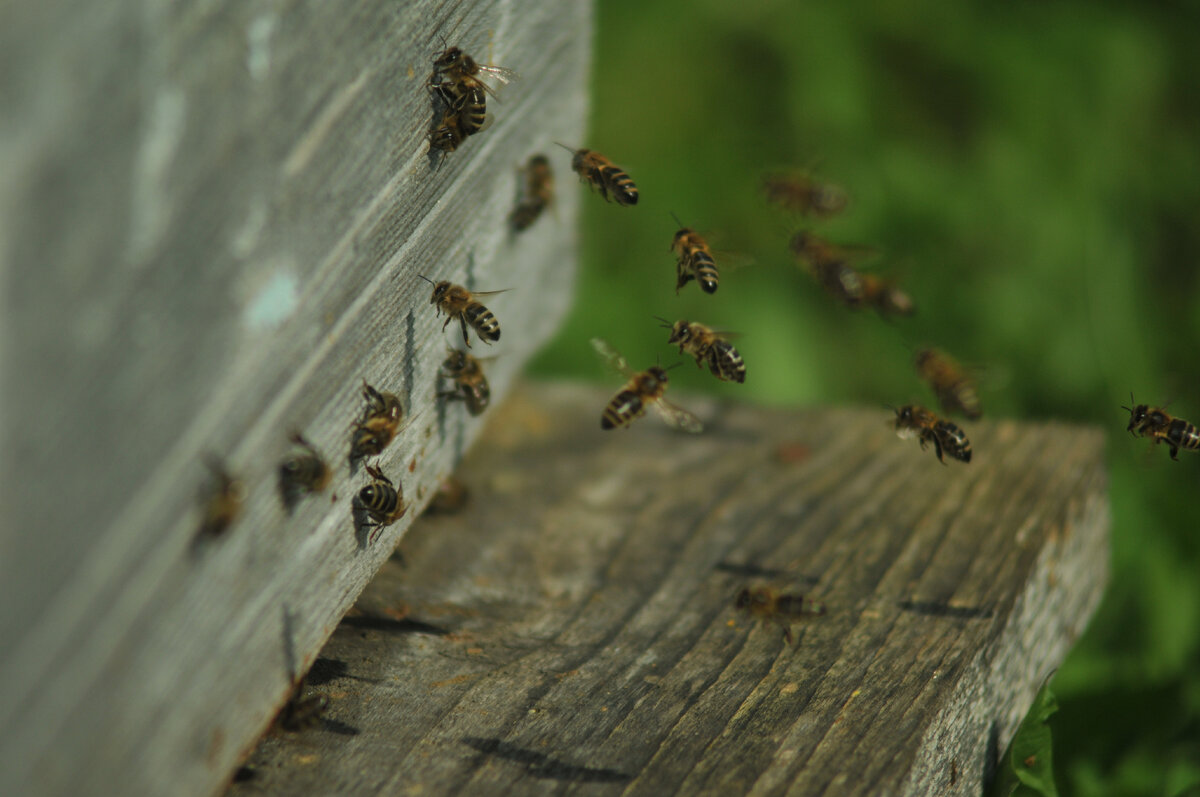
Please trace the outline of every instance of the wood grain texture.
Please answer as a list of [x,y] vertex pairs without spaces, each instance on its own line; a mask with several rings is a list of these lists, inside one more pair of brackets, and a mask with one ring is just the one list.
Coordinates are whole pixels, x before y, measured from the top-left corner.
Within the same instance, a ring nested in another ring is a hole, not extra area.
[[[308,690],[331,701],[321,729],[265,737],[229,795],[318,793],[541,794],[977,794],[1039,687],[1086,625],[1107,581],[1109,519],[1101,433],[1089,428],[992,420],[969,425],[975,461],[940,465],[931,451],[891,433],[887,410],[782,410],[680,399],[710,424],[704,435],[679,435],[648,417],[626,431],[602,432],[598,419],[611,390],[567,385],[525,385],[497,415],[460,472],[473,494],[463,514],[422,518],[332,636],[310,674]],[[788,647],[778,629],[735,613],[733,595],[753,583],[768,583],[824,600],[829,613],[795,626],[796,644]]]
[[[76,0],[25,0],[0,7],[0,271],[2,277],[0,534],[0,794],[206,794],[219,787],[417,512],[368,545],[351,521],[351,498],[367,480],[347,467],[350,422],[361,412],[360,380],[401,395],[415,417],[378,463],[419,504],[455,465],[484,420],[435,402],[436,371],[458,331],[443,331],[418,273],[481,290],[511,288],[487,303],[502,323],[503,340],[475,353],[499,356],[486,367],[497,400],[531,353],[554,331],[569,304],[575,272],[577,191],[568,190],[569,158],[553,141],[584,141],[591,4],[542,0],[336,3],[289,0],[87,3]],[[434,170],[428,155],[430,61],[446,40],[522,74],[492,108],[496,122]],[[275,476],[292,430],[302,431],[336,467],[329,493],[302,502],[290,517],[279,504]],[[195,548],[207,454],[219,457],[249,489],[244,511],[222,540]],[[517,195],[517,167],[538,150],[548,154],[563,186],[556,210],[517,237],[505,225]]]

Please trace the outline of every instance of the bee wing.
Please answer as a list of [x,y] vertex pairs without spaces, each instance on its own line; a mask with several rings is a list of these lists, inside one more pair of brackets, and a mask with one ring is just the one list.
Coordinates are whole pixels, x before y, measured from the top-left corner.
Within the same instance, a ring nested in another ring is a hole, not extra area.
[[739,270],[756,264],[756,260],[753,256],[742,252],[737,252],[725,250],[712,250],[712,255],[718,268],[724,270]]
[[490,296],[500,294],[512,289],[500,289],[502,290],[488,291],[472,291],[471,293],[473,297]]
[[664,421],[673,428],[692,433],[699,433],[703,431],[703,423],[692,413],[678,406],[671,403],[663,397],[654,402],[656,409]]
[[625,377],[631,377],[634,373],[623,356],[612,347],[606,340],[599,338],[592,338],[591,343],[598,354],[608,367]]
[[[479,69],[481,74],[477,77],[477,82],[489,96],[497,102],[500,102],[499,92],[504,86],[520,77],[519,73],[514,70],[502,67],[487,65],[480,65]],[[491,85],[480,78],[486,76],[490,80],[495,81],[496,85]]]

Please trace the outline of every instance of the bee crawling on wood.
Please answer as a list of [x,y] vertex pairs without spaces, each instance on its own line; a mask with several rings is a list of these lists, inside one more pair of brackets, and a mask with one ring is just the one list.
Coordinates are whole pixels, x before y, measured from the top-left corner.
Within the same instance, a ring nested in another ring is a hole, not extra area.
[[929,442],[933,444],[939,461],[944,464],[943,453],[948,454],[953,458],[968,464],[971,460],[971,445],[964,432],[955,424],[949,421],[940,419],[931,411],[916,405],[908,405],[895,409],[894,427],[900,437],[905,438],[917,437],[923,450]]
[[1131,403],[1134,407],[1121,407],[1130,412],[1130,420],[1127,429],[1131,434],[1153,438],[1156,444],[1165,442],[1169,447],[1171,459],[1178,461],[1177,455],[1180,448],[1187,450],[1200,450],[1200,430],[1194,425],[1183,419],[1172,417],[1163,409],[1135,403],[1131,392]]
[[422,275],[418,275],[435,286],[429,303],[435,305],[436,312],[447,316],[443,329],[452,321],[457,320],[461,328],[464,343],[469,349],[468,326],[474,329],[481,340],[487,343],[499,340],[501,332],[500,325],[495,316],[475,297],[494,295],[505,291],[472,292],[461,286],[445,280],[435,283]]
[[320,726],[322,721],[322,716],[328,705],[328,699],[325,695],[313,694],[302,698],[305,681],[301,680],[277,716],[276,724],[280,729],[290,732],[297,732],[316,728]]
[[639,196],[637,187],[626,172],[613,164],[608,158],[594,151],[586,149],[574,149],[564,144],[558,145],[573,153],[572,169],[607,201],[614,200],[621,206],[632,206],[637,204]]
[[592,341],[593,346],[610,367],[627,378],[628,382],[611,400],[602,412],[601,427],[606,430],[628,426],[644,414],[647,405],[653,405],[668,425],[687,432],[696,433],[703,431],[703,424],[695,415],[668,402],[664,397],[669,380],[665,369],[657,365],[641,372],[633,371],[622,356],[604,340],[595,337]]
[[794,623],[809,617],[824,615],[827,611],[824,603],[807,598],[797,594],[789,594],[772,587],[748,587],[742,589],[738,594],[735,601],[736,608],[762,621],[762,625],[773,623],[781,627],[785,639],[788,644],[793,644],[794,638],[790,626]]
[[280,463],[278,471],[278,485],[281,497],[287,510],[292,511],[301,497],[309,494],[323,491],[329,485],[332,475],[332,471],[317,449],[296,431],[290,438],[292,442],[303,448],[303,452],[293,453]]
[[458,47],[448,47],[434,59],[434,75],[429,87],[458,115],[459,125],[464,136],[470,136],[482,130],[487,116],[486,95],[497,98],[498,89],[487,84],[481,78],[486,76],[502,86],[520,77],[515,70],[488,64],[480,64]]
[[196,540],[215,539],[223,536],[230,526],[240,515],[245,497],[245,489],[243,483],[228,472],[221,460],[213,456],[205,457],[205,463],[213,475],[213,483],[206,488],[205,494],[202,520],[196,534]]
[[367,465],[366,469],[373,481],[358,492],[359,503],[373,522],[364,523],[364,526],[375,528],[367,540],[372,543],[383,528],[392,524],[404,516],[408,508],[403,499],[403,492],[398,483],[394,484],[381,470],[373,465]]
[[366,406],[360,419],[353,424],[350,457],[352,463],[366,457],[377,456],[390,444],[395,437],[404,415],[404,407],[399,398],[391,393],[378,391],[363,379],[362,393],[366,402]]
[[743,383],[745,379],[745,365],[740,354],[727,338],[734,333],[720,333],[698,322],[691,322],[680,320],[672,324],[665,319],[659,317],[662,326],[671,330],[668,344],[678,344],[680,353],[686,352],[694,357],[698,366],[707,365],[711,373],[720,380]]

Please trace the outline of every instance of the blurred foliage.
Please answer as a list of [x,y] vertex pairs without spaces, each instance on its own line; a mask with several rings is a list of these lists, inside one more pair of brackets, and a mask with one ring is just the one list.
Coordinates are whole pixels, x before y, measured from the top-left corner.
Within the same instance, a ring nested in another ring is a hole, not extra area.
[[1033,705],[1015,733],[1009,749],[1001,759],[995,787],[990,793],[1000,797],[1059,797],[1053,773],[1052,754],[1052,734],[1047,722],[1058,709],[1057,702],[1050,686],[1044,683],[1035,697]]
[[[1200,423],[1200,48],[1200,5],[1168,2],[875,2],[816,3],[781,0],[663,2],[600,0],[590,139],[586,143],[627,169],[642,191],[639,206],[625,209],[590,196],[585,203],[583,267],[573,316],[534,366],[540,373],[601,379],[605,373],[586,341],[605,336],[638,368],[679,360],[652,316],[697,320],[745,335],[737,342],[749,369],[745,385],[720,384],[688,363],[671,374],[678,387],[771,403],[883,405],[932,400],[912,372],[912,351],[926,343],[938,344],[981,371],[984,408],[992,417],[1059,418],[1106,428],[1113,515],[1111,582],[1104,604],[1052,683],[1062,709],[1053,719],[1058,782],[1066,794],[1200,794],[1200,544],[1195,513],[1200,454],[1182,451],[1180,461],[1124,432],[1130,395]],[[837,242],[873,245],[883,254],[868,266],[899,278],[919,305],[916,317],[889,322],[839,306],[794,265],[786,242],[803,221],[766,205],[760,191],[765,171],[804,166],[850,190],[854,203],[843,216],[813,227]],[[675,296],[671,212],[709,237],[714,249],[750,256],[753,266],[723,272],[720,290],[710,297],[692,283]],[[561,192],[578,188],[561,152],[555,160]]]

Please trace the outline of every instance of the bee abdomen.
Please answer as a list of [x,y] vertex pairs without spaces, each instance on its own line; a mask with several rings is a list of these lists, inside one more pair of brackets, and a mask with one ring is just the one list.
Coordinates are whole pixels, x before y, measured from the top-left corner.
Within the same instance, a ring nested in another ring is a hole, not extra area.
[[624,206],[636,205],[638,201],[638,189],[628,174],[614,167],[606,167],[600,170],[600,179],[601,185],[607,185],[617,203]]
[[962,429],[952,422],[942,420],[937,422],[934,430],[941,442],[943,451],[958,460],[969,463],[971,459],[971,446],[969,441]]
[[826,613],[826,608],[823,603],[805,598],[800,595],[783,594],[779,596],[777,606],[778,610],[781,614],[793,616],[808,615],[820,615]]
[[699,250],[694,253],[693,260],[693,267],[697,280],[704,291],[711,294],[717,290],[719,281],[719,272],[711,255],[707,251]]
[[601,425],[602,429],[611,429],[627,425],[645,412],[644,404],[641,398],[634,392],[627,390],[621,390],[603,410]]
[[1177,418],[1172,420],[1167,429],[1166,438],[1170,444],[1188,450],[1200,450],[1200,430],[1194,425],[1182,419]]
[[392,514],[398,506],[399,498],[397,491],[389,485],[380,482],[376,482],[365,487],[359,492],[359,498],[364,507],[374,518],[386,517]]
[[720,379],[744,384],[745,374],[745,365],[740,353],[728,342],[724,340],[718,340],[709,351],[709,364],[711,372]]
[[478,303],[472,303],[463,312],[464,316],[469,324],[476,330],[480,337],[486,340],[495,341],[500,339],[500,326],[498,321],[492,313],[484,306]]

